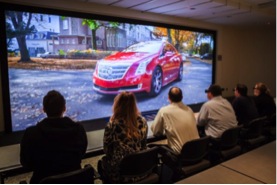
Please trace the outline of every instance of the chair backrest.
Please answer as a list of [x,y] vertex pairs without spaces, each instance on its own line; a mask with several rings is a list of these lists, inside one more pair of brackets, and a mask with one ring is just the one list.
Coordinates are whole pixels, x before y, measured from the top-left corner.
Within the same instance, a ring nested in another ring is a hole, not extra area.
[[93,184],[94,182],[94,168],[89,164],[84,167],[84,168],[70,172],[57,175],[51,176],[45,178],[40,181],[40,184]]
[[119,168],[119,172],[121,176],[128,177],[136,177],[145,175],[150,174],[153,170],[153,169],[157,167],[158,161],[158,147],[155,147],[148,149],[131,154],[128,155],[123,158],[120,164]]
[[231,128],[224,131],[220,139],[220,148],[223,149],[228,149],[233,147],[237,145],[239,141],[240,135],[240,131],[242,127],[243,126],[236,126],[238,127]]
[[264,127],[265,126],[271,126],[276,127],[276,113],[273,114],[269,117],[266,119]]
[[182,162],[184,164],[193,164],[198,162],[202,160],[207,154],[209,150],[210,137],[208,136],[192,140],[185,143],[182,148],[179,158]]
[[257,118],[249,122],[247,134],[247,138],[255,138],[261,135],[262,135],[264,123],[265,122],[267,118],[265,117],[259,117],[261,118]]

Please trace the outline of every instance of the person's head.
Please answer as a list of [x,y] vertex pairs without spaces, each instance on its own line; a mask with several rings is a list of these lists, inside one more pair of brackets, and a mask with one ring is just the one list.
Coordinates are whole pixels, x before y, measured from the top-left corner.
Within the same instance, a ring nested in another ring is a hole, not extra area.
[[182,101],[183,96],[182,94],[182,90],[180,88],[176,87],[172,87],[172,89],[171,87],[168,93],[168,97],[170,101],[170,102],[174,102],[176,103]]
[[234,89],[234,93],[235,97],[242,96],[247,96],[248,89],[246,85],[242,84],[237,84],[235,88]]
[[136,136],[138,136],[137,129],[137,116],[140,114],[136,104],[136,99],[134,94],[130,92],[125,91],[123,92],[122,92],[115,97],[113,107],[113,116],[111,117],[111,121],[116,120],[123,119],[128,125],[127,129],[128,127],[127,133],[129,137]]
[[59,94],[61,93],[55,90],[51,90],[44,96],[43,101],[43,109],[45,113],[46,113],[48,117],[62,117],[64,112],[65,112],[66,108],[66,102],[63,96],[63,95]]
[[222,94],[222,89],[219,85],[213,84],[209,86],[209,88],[204,91],[207,93],[207,97],[209,100],[213,98],[214,97],[223,95]]
[[258,82],[260,83],[256,83],[253,89],[254,89],[254,96],[258,96],[262,94],[266,94],[270,95],[270,92],[266,85],[264,83]]

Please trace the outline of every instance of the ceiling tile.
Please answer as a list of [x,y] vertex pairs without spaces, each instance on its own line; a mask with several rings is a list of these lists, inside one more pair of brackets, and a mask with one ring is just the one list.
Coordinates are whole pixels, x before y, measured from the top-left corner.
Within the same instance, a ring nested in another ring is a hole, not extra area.
[[152,12],[149,10],[153,9],[167,5],[169,5],[178,1],[181,1],[179,0],[154,0],[150,1],[146,3],[136,6],[131,9],[133,9],[141,11],[148,11]]

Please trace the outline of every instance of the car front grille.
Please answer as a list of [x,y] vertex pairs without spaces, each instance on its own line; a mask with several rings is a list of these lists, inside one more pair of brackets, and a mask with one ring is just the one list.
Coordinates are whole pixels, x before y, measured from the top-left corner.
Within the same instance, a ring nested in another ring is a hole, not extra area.
[[127,71],[129,67],[129,65],[120,64],[118,65],[100,64],[98,66],[98,76],[103,79],[108,80],[115,80],[122,79]]

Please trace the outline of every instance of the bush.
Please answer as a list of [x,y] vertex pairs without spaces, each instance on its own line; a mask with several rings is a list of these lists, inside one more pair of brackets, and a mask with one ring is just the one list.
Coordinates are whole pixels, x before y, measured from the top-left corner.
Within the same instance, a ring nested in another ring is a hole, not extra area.
[[86,50],[69,50],[67,53],[67,58],[78,59],[101,59],[111,54],[113,52],[111,51],[104,51],[88,49]]
[[63,51],[65,50],[60,49],[59,51],[59,55],[62,55],[63,56],[67,54]]

